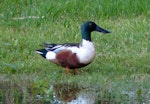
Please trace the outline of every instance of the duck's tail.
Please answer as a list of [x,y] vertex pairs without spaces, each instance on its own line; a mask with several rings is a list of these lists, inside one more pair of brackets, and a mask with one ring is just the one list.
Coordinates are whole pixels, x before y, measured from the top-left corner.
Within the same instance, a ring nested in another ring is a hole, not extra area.
[[45,49],[41,49],[34,51],[38,54],[39,54],[45,58],[46,58],[46,55],[48,51]]

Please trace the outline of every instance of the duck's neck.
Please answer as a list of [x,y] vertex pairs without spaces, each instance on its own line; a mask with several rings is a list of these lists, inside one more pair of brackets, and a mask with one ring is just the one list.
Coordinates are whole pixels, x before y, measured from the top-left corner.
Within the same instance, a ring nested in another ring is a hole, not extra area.
[[90,51],[95,53],[95,48],[93,42],[83,39],[82,40],[81,46],[85,48],[90,50]]
[[82,35],[82,39],[86,39],[85,40],[91,41],[91,32],[87,31],[83,29],[84,30],[81,30]]

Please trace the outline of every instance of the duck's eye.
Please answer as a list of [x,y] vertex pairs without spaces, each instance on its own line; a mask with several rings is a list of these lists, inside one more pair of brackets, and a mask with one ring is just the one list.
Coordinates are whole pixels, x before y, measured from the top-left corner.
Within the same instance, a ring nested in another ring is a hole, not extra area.
[[92,23],[89,23],[89,26],[92,26]]

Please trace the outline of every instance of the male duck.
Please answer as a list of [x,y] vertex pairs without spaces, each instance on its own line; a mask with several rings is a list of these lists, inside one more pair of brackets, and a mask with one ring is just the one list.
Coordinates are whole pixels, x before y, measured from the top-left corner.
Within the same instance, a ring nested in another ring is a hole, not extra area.
[[91,33],[92,31],[96,31],[104,33],[110,33],[110,32],[100,27],[95,23],[91,21],[86,21],[88,22],[83,23],[81,27],[82,38],[82,42],[80,43],[73,43],[55,44],[45,44],[44,42],[43,46],[45,47],[44,49],[36,50],[36,53],[40,54],[42,56],[48,60],[56,64],[66,68],[66,73],[69,73],[69,69],[73,69],[75,74],[76,72],[76,68],[80,68],[85,66],[91,63],[95,57],[95,50],[94,45],[91,40]]

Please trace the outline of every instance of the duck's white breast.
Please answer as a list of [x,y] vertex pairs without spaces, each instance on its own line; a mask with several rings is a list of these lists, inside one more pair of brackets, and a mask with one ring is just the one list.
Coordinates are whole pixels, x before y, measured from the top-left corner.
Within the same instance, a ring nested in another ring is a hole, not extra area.
[[73,47],[69,48],[74,54],[75,52],[77,56],[80,62],[80,63],[87,64],[91,62],[95,57],[95,51],[94,44],[91,42],[83,39],[82,41],[82,45],[78,48],[79,47]]

